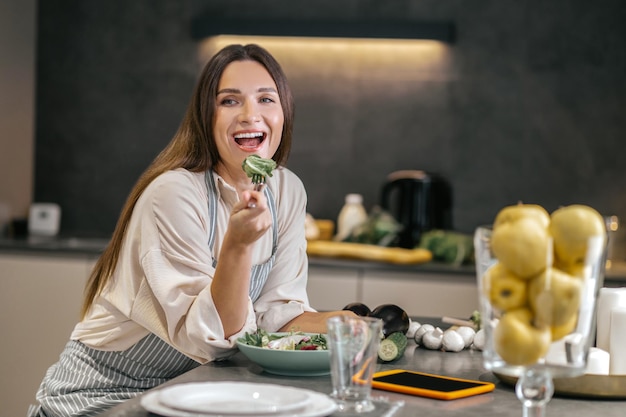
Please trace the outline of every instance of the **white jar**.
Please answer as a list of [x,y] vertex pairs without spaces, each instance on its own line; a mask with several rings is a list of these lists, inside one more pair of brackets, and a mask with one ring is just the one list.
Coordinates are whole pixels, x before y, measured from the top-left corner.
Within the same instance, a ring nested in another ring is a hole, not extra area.
[[350,193],[345,196],[345,203],[339,214],[337,224],[337,233],[335,236],[334,240],[341,241],[348,237],[354,228],[367,220],[367,212],[362,204],[363,198],[361,194]]

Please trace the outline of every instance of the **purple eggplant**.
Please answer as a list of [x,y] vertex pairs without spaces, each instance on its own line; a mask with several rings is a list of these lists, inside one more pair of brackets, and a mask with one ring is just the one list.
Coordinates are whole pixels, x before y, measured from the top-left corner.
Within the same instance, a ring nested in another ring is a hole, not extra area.
[[380,318],[383,322],[383,333],[385,337],[396,332],[401,332],[405,335],[409,329],[410,323],[409,317],[405,310],[394,304],[384,304],[377,307],[370,313],[370,317]]
[[356,315],[361,316],[369,316],[371,312],[370,308],[366,305],[362,303],[356,302],[348,304],[341,310],[348,310],[354,312]]

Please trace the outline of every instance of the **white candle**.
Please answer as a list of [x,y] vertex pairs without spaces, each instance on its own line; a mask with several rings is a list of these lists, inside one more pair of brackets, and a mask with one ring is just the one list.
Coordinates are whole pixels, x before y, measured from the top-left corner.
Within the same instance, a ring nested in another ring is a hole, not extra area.
[[597,311],[596,324],[597,328],[596,347],[597,347],[610,353],[610,340],[611,314],[611,309],[621,306],[626,307],[626,287],[616,288],[609,288],[605,287],[600,289],[597,302]]
[[545,364],[565,366],[567,365],[567,359],[565,347],[565,342],[564,338],[559,340],[552,343],[545,357]]
[[616,307],[611,312],[610,345],[610,375],[626,375],[626,307]]
[[586,374],[609,375],[609,370],[610,356],[608,352],[594,347],[591,347],[589,352],[586,370]]

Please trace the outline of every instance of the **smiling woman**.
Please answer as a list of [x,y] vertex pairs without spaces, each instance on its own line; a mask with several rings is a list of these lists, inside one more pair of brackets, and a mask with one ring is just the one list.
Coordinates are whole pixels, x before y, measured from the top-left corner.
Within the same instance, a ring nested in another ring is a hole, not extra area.
[[228,182],[234,183],[237,188],[242,191],[249,187],[249,181],[240,169],[242,161],[252,153],[264,158],[272,158],[281,143],[285,118],[275,81],[262,64],[255,61],[237,61],[226,66],[218,87],[215,118],[213,131],[219,153],[221,157],[216,170],[226,177]]
[[[37,393],[38,404],[30,409],[29,416],[93,415],[202,364],[234,355],[238,338],[261,327],[272,333],[296,327],[304,332],[323,333],[327,317],[351,312],[316,312],[308,303],[305,226],[306,194],[301,180],[284,166],[290,150],[293,125],[293,101],[282,68],[267,51],[256,45],[229,45],[217,53],[205,66],[177,134],[141,176],[126,202],[112,238],[94,268],[88,281],[82,319],[76,326],[59,362],[51,367]],[[263,190],[256,189],[241,164],[253,153],[279,167],[266,176]]]

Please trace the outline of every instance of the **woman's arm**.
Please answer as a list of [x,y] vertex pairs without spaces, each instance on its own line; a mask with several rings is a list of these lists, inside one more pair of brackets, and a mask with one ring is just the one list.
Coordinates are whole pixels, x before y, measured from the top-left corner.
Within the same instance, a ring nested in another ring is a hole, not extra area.
[[287,332],[293,329],[309,333],[327,333],[327,327],[326,322],[331,317],[341,315],[356,316],[356,314],[348,310],[342,310],[340,311],[318,312],[305,312],[291,320],[280,329],[281,332]]
[[[262,192],[244,192],[241,201],[235,205],[229,219],[228,227],[220,252],[215,274],[211,286],[211,293],[216,308],[220,316],[226,338],[240,331],[245,323],[248,313],[248,297],[250,282],[250,273],[252,266],[252,255],[254,243],[271,227],[272,221],[266,199]],[[247,207],[252,198],[257,201],[255,207]]]

